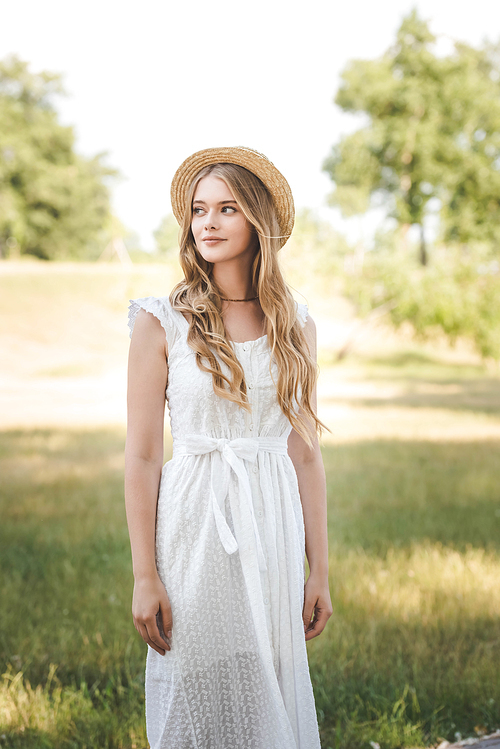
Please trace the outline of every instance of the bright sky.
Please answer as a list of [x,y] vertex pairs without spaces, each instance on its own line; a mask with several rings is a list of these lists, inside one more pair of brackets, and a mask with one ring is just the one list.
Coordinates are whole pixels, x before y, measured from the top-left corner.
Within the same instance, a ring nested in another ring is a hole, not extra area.
[[79,0],[18,0],[3,4],[0,34],[0,58],[12,52],[31,63],[32,71],[48,70],[62,73],[69,97],[57,102],[63,123],[75,125],[78,151],[87,155],[108,150],[108,163],[121,171],[125,178],[113,191],[114,210],[127,227],[140,235],[145,250],[153,246],[152,232],[170,209],[169,188],[175,168],[192,152],[209,146],[244,145],[265,153],[288,178],[298,207],[312,207],[352,236],[357,224],[342,222],[337,212],[324,207],[331,183],[320,167],[339,135],[354,128],[356,120],[336,109],[332,102],[341,71],[350,59],[378,57],[392,42],[402,17],[414,7],[431,23],[432,32],[478,44],[487,36],[491,41],[500,38],[500,3],[496,0],[474,0],[474,4],[445,0],[342,0],[261,0],[225,2],[218,0]]

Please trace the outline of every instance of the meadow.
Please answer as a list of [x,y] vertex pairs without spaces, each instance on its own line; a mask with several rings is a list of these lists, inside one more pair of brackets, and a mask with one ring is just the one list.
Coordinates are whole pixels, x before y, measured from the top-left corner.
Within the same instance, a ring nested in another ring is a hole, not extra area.
[[[500,378],[479,362],[392,339],[388,348],[375,352],[366,347],[339,364],[325,349],[321,354],[326,385],[320,405],[332,430],[322,444],[328,483],[331,586],[334,613],[324,634],[307,645],[324,749],[369,749],[371,741],[384,749],[423,747],[461,736],[477,736],[500,726]],[[32,426],[25,412],[7,416],[0,431],[0,672],[0,747],[63,749],[146,749],[143,688],[145,647],[133,627],[130,614],[132,575],[123,501],[124,424],[59,419],[41,426],[48,404]],[[11,331],[0,340],[13,376],[25,390],[47,395],[47,381],[58,383],[63,397],[69,380],[77,387],[104,368],[113,370],[126,351],[126,334],[117,333],[127,295],[151,293],[152,272],[83,274],[79,279],[60,272],[30,279],[21,273],[0,276],[0,319]],[[85,336],[85,353],[71,348],[77,326]],[[24,292],[30,301],[15,316],[11,304]],[[63,307],[73,314],[57,314]]]

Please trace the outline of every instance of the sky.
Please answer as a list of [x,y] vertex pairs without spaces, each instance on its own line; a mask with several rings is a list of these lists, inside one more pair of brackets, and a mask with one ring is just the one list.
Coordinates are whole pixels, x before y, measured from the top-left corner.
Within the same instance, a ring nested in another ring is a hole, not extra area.
[[[18,0],[2,5],[0,35],[0,59],[12,53],[29,62],[32,73],[44,70],[62,73],[67,96],[56,101],[61,123],[74,126],[77,151],[88,156],[107,151],[107,163],[119,170],[123,178],[113,186],[113,209],[127,228],[139,235],[144,250],[154,248],[153,232],[170,209],[169,186],[175,170],[188,155],[205,147],[243,145],[265,153],[290,182],[297,208],[311,207],[355,242],[362,228],[358,220],[343,220],[337,210],[326,207],[331,181],[322,171],[322,163],[340,137],[360,125],[356,117],[341,112],[332,102],[343,70],[350,59],[379,57],[392,43],[403,16],[415,6],[437,36],[443,52],[457,38],[478,46],[485,38],[495,41],[500,38],[500,1],[475,0],[473,4],[446,0],[301,0],[262,0],[223,2],[219,0],[118,0]],[[363,231],[372,231],[382,217],[374,213]]]

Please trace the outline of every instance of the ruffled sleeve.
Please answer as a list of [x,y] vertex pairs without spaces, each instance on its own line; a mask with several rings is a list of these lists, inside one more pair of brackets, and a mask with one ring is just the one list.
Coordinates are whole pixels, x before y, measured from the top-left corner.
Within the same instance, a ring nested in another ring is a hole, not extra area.
[[172,319],[172,313],[168,298],[147,297],[129,300],[128,322],[129,330],[129,337],[131,337],[135,322],[140,309],[143,309],[151,314],[159,320],[165,332],[169,351],[172,349],[177,337],[177,327]]
[[308,316],[308,305],[296,302],[297,310],[297,317],[302,327],[304,327]]

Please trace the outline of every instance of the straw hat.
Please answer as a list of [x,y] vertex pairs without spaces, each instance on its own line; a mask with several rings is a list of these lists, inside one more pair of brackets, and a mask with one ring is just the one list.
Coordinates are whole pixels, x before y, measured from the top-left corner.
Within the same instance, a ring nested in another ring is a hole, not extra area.
[[195,153],[186,159],[177,170],[174,176],[171,187],[171,200],[174,216],[181,225],[186,207],[186,197],[188,189],[194,178],[200,170],[209,165],[220,163],[228,163],[240,165],[258,177],[268,189],[274,201],[281,233],[283,237],[280,241],[282,247],[291,234],[294,222],[294,205],[290,186],[284,177],[267,157],[255,150],[244,147],[225,147],[204,149]]

